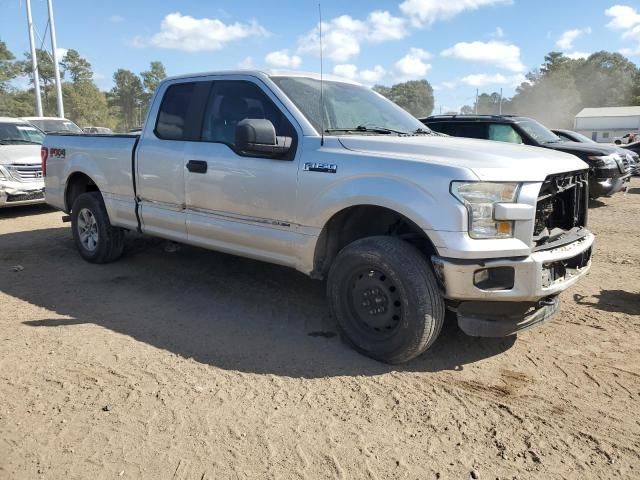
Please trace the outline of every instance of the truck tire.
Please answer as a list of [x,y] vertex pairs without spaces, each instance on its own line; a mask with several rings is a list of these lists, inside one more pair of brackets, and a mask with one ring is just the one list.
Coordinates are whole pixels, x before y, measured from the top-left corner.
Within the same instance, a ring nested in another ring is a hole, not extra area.
[[124,248],[124,230],[111,225],[101,194],[97,192],[87,192],[79,195],[72,204],[72,235],[77,248],[81,256],[88,262],[99,264],[111,262],[117,259],[122,255]]
[[329,304],[343,333],[358,351],[377,360],[392,364],[402,363],[418,356],[431,346],[440,333],[445,315],[444,301],[439,291],[436,279],[426,259],[416,248],[404,241],[391,237],[369,237],[351,243],[339,252],[329,271],[327,289]]

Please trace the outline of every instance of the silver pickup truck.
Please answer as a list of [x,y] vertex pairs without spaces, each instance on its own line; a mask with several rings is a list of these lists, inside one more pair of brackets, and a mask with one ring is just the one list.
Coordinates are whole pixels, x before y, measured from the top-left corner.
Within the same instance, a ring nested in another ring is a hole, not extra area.
[[126,230],[292,267],[316,279],[326,279],[329,305],[345,335],[361,353],[389,363],[402,363],[424,352],[439,335],[447,307],[455,312],[462,330],[474,336],[507,336],[542,322],[558,311],[558,294],[578,281],[590,268],[593,235],[586,229],[588,192],[587,165],[574,156],[527,146],[441,136],[424,127],[418,120],[368,88],[340,79],[326,78],[323,84],[315,74],[285,74],[241,71],[199,74],[166,79],[159,87],[140,135],[47,135],[43,147],[47,203],[71,214],[73,238],[82,257],[93,263],[111,262],[122,255]]

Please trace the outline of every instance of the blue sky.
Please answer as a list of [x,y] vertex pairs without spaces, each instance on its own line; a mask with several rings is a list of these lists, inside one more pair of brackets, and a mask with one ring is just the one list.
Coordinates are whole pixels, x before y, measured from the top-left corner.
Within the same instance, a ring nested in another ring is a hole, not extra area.
[[[511,95],[525,73],[537,67],[550,50],[559,50],[578,57],[598,50],[621,51],[637,64],[640,60],[640,1],[593,0],[410,0],[350,1],[322,0],[325,71],[351,77],[367,84],[380,83],[388,85],[402,80],[426,78],[436,89],[436,111],[457,110],[461,105],[473,103],[476,87],[483,91],[498,91],[502,86],[506,95]],[[317,32],[318,5],[316,0],[166,1],[139,0],[98,2],[89,0],[54,0],[59,48],[75,48],[92,63],[98,85],[105,89],[112,87],[111,77],[117,68],[126,68],[139,72],[147,68],[151,60],[162,60],[170,74],[243,67],[299,69],[319,72]],[[18,57],[29,49],[24,0],[0,0],[0,37]],[[32,0],[36,29],[42,38],[46,25],[46,0]]]

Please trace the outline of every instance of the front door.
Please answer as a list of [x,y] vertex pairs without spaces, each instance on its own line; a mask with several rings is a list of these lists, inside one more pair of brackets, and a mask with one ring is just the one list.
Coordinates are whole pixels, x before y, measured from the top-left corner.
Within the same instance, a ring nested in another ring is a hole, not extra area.
[[[185,197],[188,239],[191,243],[260,258],[266,255],[273,261],[286,264],[290,263],[292,237],[295,233],[295,214],[298,167],[296,151],[298,132],[275,96],[247,76],[247,79],[213,81],[204,114],[200,141],[189,143],[185,151]],[[235,149],[235,130],[237,123],[246,118],[271,120],[276,130],[276,135],[294,137],[291,154],[282,159],[244,155]]]

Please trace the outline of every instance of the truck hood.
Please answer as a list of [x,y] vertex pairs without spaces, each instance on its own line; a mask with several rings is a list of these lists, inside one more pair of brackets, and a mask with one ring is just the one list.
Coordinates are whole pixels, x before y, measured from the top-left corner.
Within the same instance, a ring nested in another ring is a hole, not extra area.
[[423,162],[461,167],[471,170],[480,180],[491,181],[542,181],[549,175],[586,169],[588,165],[575,156],[552,150],[500,142],[453,137],[427,136],[422,135],[409,137],[349,135],[339,137],[341,144],[347,149],[374,155],[389,156]]
[[596,155],[601,156],[616,153],[620,153],[619,148],[614,146],[594,144],[590,143],[582,143],[566,141],[550,143],[544,145],[544,147],[555,150],[578,155],[584,157],[592,155]]
[[40,145],[0,145],[0,165],[19,164],[39,164],[41,161],[40,153],[41,147]]

